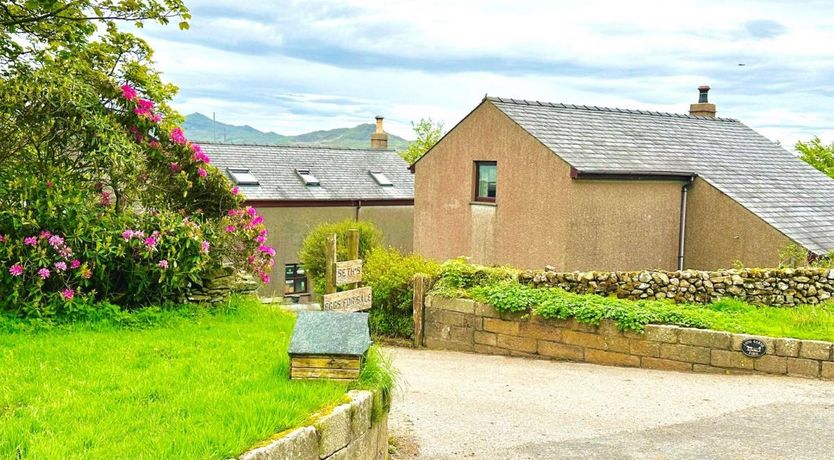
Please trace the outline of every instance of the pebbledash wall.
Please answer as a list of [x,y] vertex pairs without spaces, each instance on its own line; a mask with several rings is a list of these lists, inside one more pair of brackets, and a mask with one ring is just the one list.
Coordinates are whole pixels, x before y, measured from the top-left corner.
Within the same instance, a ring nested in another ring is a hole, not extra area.
[[734,297],[756,304],[779,306],[793,306],[803,304],[816,304],[830,299],[834,293],[834,270],[817,268],[781,269],[751,269],[708,271],[687,270],[677,271],[603,272],[584,272],[562,273],[551,270],[522,272],[519,276],[519,282],[537,287],[558,287],[570,292],[585,294],[613,295],[633,300],[648,299],[669,299],[678,302],[708,303],[723,297]]
[[263,443],[264,445],[251,450],[239,457],[240,460],[385,460],[388,454],[388,437],[387,414],[374,423],[372,419],[373,394],[369,391],[349,391],[350,402],[313,416],[315,420],[313,424],[278,434],[272,439]]
[[[834,379],[834,343],[828,342],[744,335],[725,332],[660,325],[647,325],[644,332],[620,332],[613,321],[604,320],[598,327],[574,321],[545,320],[533,315],[501,314],[490,306],[467,299],[451,299],[429,295],[425,300],[423,315],[423,345],[430,348],[570,361],[665,370],[718,373],[759,373],[829,379]],[[741,342],[748,338],[757,338],[766,344],[766,354],[758,358],[749,358],[741,352]]]

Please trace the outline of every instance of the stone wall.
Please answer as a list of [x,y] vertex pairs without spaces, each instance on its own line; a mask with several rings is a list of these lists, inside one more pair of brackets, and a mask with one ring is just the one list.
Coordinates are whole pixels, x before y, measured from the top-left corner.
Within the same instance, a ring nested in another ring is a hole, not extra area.
[[[452,299],[430,296],[425,299],[423,345],[430,348],[515,356],[678,371],[722,373],[756,373],[834,379],[834,343],[828,342],[744,335],[725,332],[660,325],[647,325],[643,333],[619,331],[613,321],[604,320],[598,327],[574,321],[545,320],[533,315],[501,314],[491,307],[468,299]],[[751,359],[740,351],[742,341],[748,338],[757,338],[766,344],[766,355]]]
[[815,268],[793,269],[751,269],[708,271],[685,270],[680,271],[602,272],[585,272],[561,273],[551,270],[522,272],[518,279],[523,283],[538,287],[558,287],[570,292],[585,294],[613,295],[631,300],[650,299],[669,299],[678,302],[708,303],[723,297],[732,297],[756,304],[779,306],[793,306],[801,304],[816,304],[829,299],[834,295],[834,270]]
[[280,433],[260,446],[241,455],[238,460],[385,460],[388,454],[388,436],[387,415],[372,424],[373,393],[369,391],[352,391],[348,393],[351,401],[313,416],[314,421],[311,425]]
[[192,302],[211,303],[219,302],[224,300],[234,293],[245,294],[255,294],[259,286],[256,280],[250,275],[238,272],[235,272],[234,268],[230,266],[225,266],[205,278],[202,285],[194,285],[188,296],[188,301]]

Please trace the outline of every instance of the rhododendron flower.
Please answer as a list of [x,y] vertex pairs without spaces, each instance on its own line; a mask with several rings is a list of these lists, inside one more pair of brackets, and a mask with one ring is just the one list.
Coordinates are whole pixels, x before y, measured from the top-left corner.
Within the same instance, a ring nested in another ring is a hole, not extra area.
[[54,263],[54,266],[57,272],[62,272],[66,271],[67,267],[66,263],[62,261],[61,261]]
[[251,221],[251,225],[256,226],[264,222],[264,218],[261,216],[257,216]]
[[263,235],[259,235],[256,239],[256,242],[259,243],[264,243],[266,239]]
[[257,212],[255,208],[251,207],[247,207],[246,212],[251,216],[256,216],[257,214]]
[[58,251],[62,258],[67,259],[71,257],[73,253],[72,249],[66,246],[62,247],[61,247]]
[[80,260],[76,259],[75,259],[71,261],[70,268],[72,269],[76,269],[80,267],[81,265],[81,264]]
[[149,247],[149,248],[153,248],[157,245],[157,241],[155,237],[152,236],[147,238],[144,241],[145,245]]
[[65,242],[63,238],[57,235],[53,235],[48,239],[48,243],[56,249],[62,246]]
[[234,186],[231,190],[231,193],[234,195],[238,195],[239,193],[239,188],[238,186]]
[[23,266],[19,264],[14,264],[9,268],[9,272],[12,276],[17,277],[22,275],[24,271]]
[[92,272],[89,268],[85,268],[81,273],[81,276],[86,279],[90,279],[92,276]]
[[274,249],[268,246],[263,246],[263,245],[258,247],[258,251],[269,254],[271,256],[275,256],[276,252]]
[[204,168],[200,167],[197,170],[198,175],[201,177],[206,177],[208,174],[206,170]]
[[176,162],[172,162],[169,166],[169,170],[173,173],[178,173],[182,170],[181,166],[177,163]]
[[227,213],[228,216],[237,216],[239,213],[239,211],[235,209],[230,209]]
[[196,162],[202,162],[207,164],[211,163],[211,160],[209,156],[202,152],[197,152],[192,156],[192,160]]
[[225,230],[228,232],[235,232],[237,230],[235,226],[233,225],[228,225]]
[[168,269],[169,265],[168,261],[164,259],[158,262],[158,267],[164,270]]
[[201,246],[201,248],[202,252],[207,253],[210,251],[210,243],[207,241],[203,240]]
[[33,236],[29,236],[31,237],[26,237],[24,240],[24,244],[30,246],[36,246],[38,241],[37,237]]
[[253,255],[251,255],[247,257],[247,260],[250,265],[254,264],[255,260],[255,256]]
[[158,140],[153,140],[149,142],[149,146],[152,148],[157,149],[161,147],[161,145]]
[[131,101],[135,99],[137,96],[137,94],[134,88],[129,85],[122,85],[121,87],[122,93],[122,97],[126,99]]
[[73,290],[69,288],[68,288],[61,290],[61,295],[67,300],[72,300],[75,294]]
[[123,239],[126,241],[130,240],[133,236],[134,235],[134,231],[132,230],[125,230],[122,234]]
[[261,273],[260,276],[261,281],[265,284],[269,284],[271,280],[270,276],[266,273]]
[[102,191],[100,197],[100,204],[102,207],[106,207],[110,205],[111,204],[111,200],[110,193],[106,191]]
[[38,276],[42,279],[46,279],[50,277],[51,273],[50,272],[47,268],[42,268],[37,271]]
[[154,123],[159,123],[162,119],[162,115],[160,114],[153,114],[150,119]]
[[172,130],[170,136],[171,141],[176,144],[183,145],[187,143],[187,141],[181,128],[177,127]]
[[45,230],[41,232],[40,231],[39,238],[44,239],[48,239],[52,236],[51,232]]
[[53,182],[50,180],[49,179],[46,183],[47,188],[52,188],[53,186]]
[[139,99],[136,101],[137,105],[134,111],[137,115],[150,118],[151,116],[151,111],[154,107],[154,103],[152,101],[145,99]]
[[5,236],[2,234],[0,234],[0,243],[4,243],[6,240]]
[[268,234],[268,230],[264,228],[260,231],[260,235],[265,236],[269,235]]

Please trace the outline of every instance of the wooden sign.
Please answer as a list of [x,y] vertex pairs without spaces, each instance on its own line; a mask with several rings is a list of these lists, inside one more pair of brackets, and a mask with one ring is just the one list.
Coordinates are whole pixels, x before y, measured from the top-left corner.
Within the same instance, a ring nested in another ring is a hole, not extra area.
[[335,274],[336,278],[336,285],[339,286],[360,282],[363,276],[363,261],[360,259],[347,261],[336,262]]
[[371,309],[372,305],[372,291],[370,287],[364,287],[356,289],[330,294],[323,295],[322,311],[334,311],[355,312],[367,310]]

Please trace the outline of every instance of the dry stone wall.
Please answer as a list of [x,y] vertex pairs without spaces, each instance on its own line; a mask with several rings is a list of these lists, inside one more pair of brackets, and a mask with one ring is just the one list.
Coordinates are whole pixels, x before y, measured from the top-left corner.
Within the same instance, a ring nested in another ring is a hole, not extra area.
[[260,447],[251,450],[239,457],[240,460],[386,460],[388,452],[388,433],[387,414],[374,423],[372,419],[373,393],[369,391],[352,391],[348,393],[351,401],[312,417],[316,420],[313,424],[280,434]]
[[815,268],[800,268],[796,269],[751,269],[708,271],[687,270],[670,272],[665,271],[615,272],[582,272],[562,273],[546,269],[542,271],[524,271],[519,276],[520,282],[537,287],[558,287],[570,292],[585,294],[614,295],[620,298],[635,300],[646,299],[668,299],[677,302],[708,303],[724,297],[738,298],[754,304],[781,306],[794,306],[802,304],[815,304],[829,300],[834,294],[834,270]]
[[[605,320],[597,327],[572,320],[545,320],[534,315],[502,314],[490,306],[467,299],[453,299],[430,296],[425,299],[423,345],[431,348],[493,354],[689,372],[730,373],[758,373],[829,379],[834,379],[834,343],[828,342],[757,336],[662,325],[647,325],[644,332],[620,332],[613,321]],[[758,339],[766,345],[765,355],[752,359],[741,352],[741,343],[748,338]]]
[[188,301],[192,302],[211,303],[216,303],[224,300],[234,293],[243,294],[255,294],[258,288],[258,282],[250,275],[235,271],[233,267],[229,266],[225,266],[205,278],[203,282],[202,286],[194,285],[188,296]]

